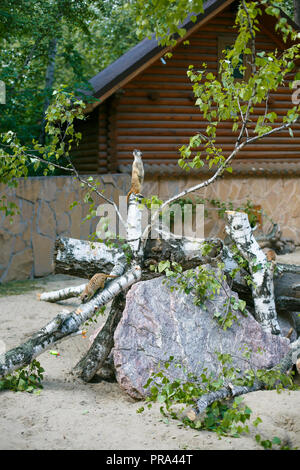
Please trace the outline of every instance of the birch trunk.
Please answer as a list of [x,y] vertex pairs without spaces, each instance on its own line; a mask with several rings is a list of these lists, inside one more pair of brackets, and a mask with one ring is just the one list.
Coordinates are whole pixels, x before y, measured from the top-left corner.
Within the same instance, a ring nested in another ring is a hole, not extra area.
[[[116,264],[119,264],[125,266],[127,262],[124,252],[119,249],[107,247],[104,243],[100,243],[70,238],[61,237],[56,240],[55,247],[55,272],[60,273],[74,275],[80,277],[89,278],[98,272],[110,273]],[[76,268],[76,263],[78,267],[78,271]]]
[[105,324],[96,337],[86,355],[78,362],[73,371],[78,377],[87,382],[89,382],[94,376],[98,370],[103,368],[104,364],[110,353],[114,343],[113,338],[115,330],[121,318],[125,305],[125,293],[121,291],[114,299],[107,319]]
[[250,225],[247,214],[242,212],[228,211],[226,212],[228,223],[226,227],[226,232],[234,242],[242,255],[248,262],[253,283],[252,286],[252,294],[255,311],[255,318],[261,325],[264,330],[276,334],[280,334],[280,328],[277,319],[277,314],[275,304],[273,277],[274,270],[274,266],[273,262],[268,262],[266,256],[259,246],[254,237]]

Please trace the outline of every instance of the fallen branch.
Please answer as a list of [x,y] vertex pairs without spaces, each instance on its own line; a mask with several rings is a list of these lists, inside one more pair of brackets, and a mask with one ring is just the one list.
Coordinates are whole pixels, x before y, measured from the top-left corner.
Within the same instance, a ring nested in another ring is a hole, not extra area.
[[258,233],[255,237],[261,248],[265,248],[267,247],[272,249],[278,254],[291,253],[295,251],[295,244],[293,240],[288,238],[282,237],[282,233],[279,225],[274,223],[269,233],[265,234]]
[[[252,386],[236,386],[229,384],[221,389],[204,395],[196,402],[196,406],[186,412],[185,414],[191,421],[195,421],[206,409],[210,405],[216,401],[232,398],[237,396],[255,391],[261,390],[265,388],[265,384],[263,381],[255,380]],[[289,352],[284,357],[281,362],[270,370],[279,371],[281,373],[285,373],[292,368],[293,365],[297,363],[297,360],[300,356],[300,337],[293,343],[291,343]]]

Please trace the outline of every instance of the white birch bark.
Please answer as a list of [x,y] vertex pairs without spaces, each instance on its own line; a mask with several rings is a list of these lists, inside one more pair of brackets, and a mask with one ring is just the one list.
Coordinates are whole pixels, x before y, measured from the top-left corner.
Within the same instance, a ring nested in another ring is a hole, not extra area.
[[42,301],[55,302],[56,302],[70,298],[79,296],[83,291],[85,287],[87,285],[86,283],[78,286],[73,286],[58,290],[54,291],[46,292],[37,294],[38,299]]
[[90,277],[96,272],[90,271],[90,265],[94,263],[95,259],[97,260],[97,272],[110,272],[113,267],[117,264],[121,264],[126,265],[126,258],[123,251],[114,247],[112,248],[108,247],[103,243],[94,242],[62,237],[56,240],[56,263],[58,263],[62,270],[63,267],[66,274],[70,266],[69,261],[75,257],[78,263],[80,263],[82,268],[86,274],[82,277]]
[[[116,248],[109,248],[103,243],[90,242],[71,238],[58,238],[56,245],[56,263],[62,266],[68,271],[68,266],[70,266],[70,259],[76,259],[76,264],[80,264],[82,274],[87,271],[90,277],[98,272],[105,272],[109,268],[109,275],[120,276],[124,273],[127,261],[123,251]],[[76,286],[55,291],[38,294],[38,299],[43,301],[56,302],[70,298],[79,296],[85,288],[86,283]]]
[[135,194],[131,194],[129,198],[128,214],[127,219],[127,242],[130,247],[132,251],[135,262],[140,262],[143,257],[143,247],[141,243],[142,227],[142,213],[143,209],[140,202],[141,198]]
[[[74,373],[84,381],[90,381],[96,373],[102,367],[110,352],[114,344],[113,340],[114,332],[119,322],[125,306],[125,298],[120,294],[114,298],[110,312],[104,325],[95,338],[88,352],[79,362],[74,369]],[[141,244],[142,224],[142,214],[143,208],[140,204],[140,198],[134,194],[130,194],[127,223],[127,242],[131,249],[133,257],[132,262],[133,269],[140,273],[140,279],[142,273],[140,264],[143,260],[144,254]],[[113,286],[118,281],[112,281],[109,286]],[[84,310],[84,304],[79,310]]]
[[261,325],[264,330],[276,334],[280,334],[280,328],[277,319],[277,315],[275,303],[273,277],[274,267],[273,262],[268,262],[265,254],[259,246],[253,235],[247,214],[242,212],[226,211],[227,219],[228,223],[226,227],[226,232],[235,243],[242,255],[248,262],[253,283],[252,288],[252,293],[255,310],[255,318]]

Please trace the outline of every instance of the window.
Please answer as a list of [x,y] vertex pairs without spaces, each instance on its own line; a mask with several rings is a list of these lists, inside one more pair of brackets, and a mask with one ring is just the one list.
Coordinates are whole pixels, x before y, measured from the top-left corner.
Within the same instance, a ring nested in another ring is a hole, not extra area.
[[[223,51],[225,50],[229,50],[232,48],[236,38],[235,36],[228,34],[230,35],[220,35],[218,38],[218,68],[219,66],[219,61],[224,58],[224,54]],[[240,61],[238,65],[234,68],[233,73],[234,78],[238,80],[245,79],[246,81],[250,74],[250,71],[249,64],[246,63],[246,57],[243,53],[240,56]],[[240,70],[240,65],[243,65],[247,68],[244,72]]]

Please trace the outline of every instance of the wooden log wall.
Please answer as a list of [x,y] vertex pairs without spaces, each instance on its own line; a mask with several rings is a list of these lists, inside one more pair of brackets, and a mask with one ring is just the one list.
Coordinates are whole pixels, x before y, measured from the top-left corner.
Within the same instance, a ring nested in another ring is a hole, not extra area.
[[[80,122],[78,129],[84,135],[81,144],[73,153],[77,167],[81,173],[113,173],[118,171],[121,165],[130,165],[132,161],[132,149],[137,148],[142,150],[145,163],[152,164],[176,164],[180,155],[178,148],[187,143],[189,137],[205,129],[208,122],[203,119],[198,108],[194,104],[195,100],[192,90],[192,85],[186,74],[189,65],[194,65],[195,69],[201,69],[204,61],[207,65],[207,71],[218,74],[218,37],[236,34],[233,27],[236,14],[229,8],[188,37],[190,45],[179,44],[174,50],[172,58],[163,60],[159,59],[93,111],[85,122]],[[264,139],[246,147],[239,155],[238,159],[257,160],[279,160],[300,161],[300,124],[298,124],[292,140],[289,133],[285,131]],[[285,115],[288,109],[293,106],[291,99],[292,93],[287,83],[286,87],[281,87],[270,96],[268,112],[275,111],[279,117]],[[232,123],[228,121],[221,124],[217,134],[218,138],[217,143],[222,147],[225,157],[233,149],[236,137],[232,132]],[[271,51],[280,46],[280,42],[274,32],[269,32],[275,28],[266,29],[267,17],[257,38],[257,49]],[[266,112],[264,105],[258,105],[255,109],[253,122],[250,127],[255,128],[255,120]]]
[[106,112],[107,106],[105,102],[91,112],[84,121],[79,121],[76,126],[76,131],[82,133],[82,138],[78,146],[72,149],[72,155],[74,163],[79,172],[83,174],[100,174],[107,173],[109,169],[107,161],[107,148],[108,140],[107,136],[108,132],[107,114]]
[[[198,107],[194,106],[194,96],[192,92],[192,85],[186,74],[189,64],[200,70],[203,62],[207,63],[207,70],[217,75],[218,62],[217,58],[218,50],[218,35],[233,34],[234,14],[229,9],[216,17],[189,37],[190,46],[179,45],[175,48],[172,59],[166,59],[166,65],[160,59],[124,87],[124,92],[119,101],[116,118],[116,131],[118,163],[122,165],[131,163],[131,152],[135,147],[142,149],[144,159],[148,163],[169,163],[176,164],[179,157],[178,147],[188,142],[188,137],[204,129],[207,123],[201,116]],[[289,158],[294,159],[300,157],[300,123],[292,141],[287,131],[265,139],[250,146],[241,152],[239,158],[256,159],[270,159]],[[274,111],[280,116],[284,115],[288,108],[292,106],[291,97],[292,93],[288,86],[279,88],[277,92],[270,97],[269,112]],[[221,146],[225,156],[232,150],[235,142],[235,137],[232,133],[232,123],[224,122],[218,132],[218,142]],[[264,31],[257,35],[257,48],[269,51],[274,50],[277,46],[272,38]],[[255,118],[265,113],[263,105],[255,107]]]

